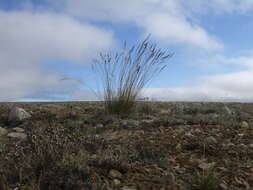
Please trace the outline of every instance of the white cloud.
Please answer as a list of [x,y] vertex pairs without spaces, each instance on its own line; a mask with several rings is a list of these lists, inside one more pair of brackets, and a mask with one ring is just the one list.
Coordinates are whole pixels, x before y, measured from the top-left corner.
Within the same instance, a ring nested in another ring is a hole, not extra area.
[[228,66],[235,65],[240,65],[246,67],[242,70],[226,74],[219,74],[208,76],[203,76],[198,78],[194,85],[183,88],[149,88],[145,90],[143,95],[146,96],[161,100],[174,101],[239,101],[243,102],[248,101],[253,102],[253,58],[250,54],[250,56],[235,57],[229,58],[222,56],[218,56],[212,60],[218,61],[221,64]]
[[[180,1],[170,0],[166,1],[160,0],[144,0],[140,1],[132,0],[127,1],[109,0],[105,1],[97,0],[88,1],[78,0],[64,0],[65,4],[64,12],[65,12],[83,19],[92,20],[99,20],[108,21],[113,23],[122,22],[133,24],[143,29],[146,34],[151,33],[155,39],[159,40],[165,43],[173,43],[196,48],[200,48],[208,50],[219,50],[223,48],[223,44],[210,34],[203,28],[196,23],[193,23],[194,19],[190,18],[188,10],[183,8]],[[51,0],[51,4],[57,4],[59,9],[64,5]]]
[[49,13],[13,12],[8,12],[0,11],[0,68],[1,66],[0,74],[1,78],[0,85],[1,94],[0,95],[0,100],[9,100],[28,97],[35,97],[39,98],[51,95],[52,97],[61,94],[69,95],[77,88],[79,84],[67,81],[60,81],[60,76],[58,72],[49,68],[43,67],[43,62],[51,58],[59,58],[65,60],[69,60],[75,63],[82,63],[98,52],[110,47],[114,44],[113,36],[112,32],[101,29],[86,23],[81,23],[75,20],[65,16]]

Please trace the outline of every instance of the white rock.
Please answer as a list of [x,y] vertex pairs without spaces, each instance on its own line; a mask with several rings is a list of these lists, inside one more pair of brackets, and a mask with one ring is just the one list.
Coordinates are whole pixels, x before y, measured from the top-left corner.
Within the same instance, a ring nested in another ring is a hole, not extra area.
[[114,179],[113,182],[115,186],[119,186],[121,183],[121,181],[117,179]]
[[122,178],[122,174],[118,171],[113,169],[111,171],[110,169],[109,176],[112,178],[120,178],[118,179]]
[[208,144],[216,144],[217,142],[216,138],[212,137],[214,136],[209,136],[211,137],[208,137],[205,139],[204,140],[205,143]]
[[127,186],[123,186],[122,189],[123,190],[136,190],[136,188],[132,188]]
[[4,128],[0,127],[0,136],[3,136],[7,134],[9,132]]
[[104,125],[100,123],[96,125],[96,128],[103,128],[104,126]]
[[16,127],[11,129],[16,132],[23,133],[25,130],[24,129],[19,127]]
[[243,121],[241,125],[242,128],[249,128],[249,126],[248,122],[244,121]]
[[12,132],[10,134],[9,132],[7,136],[11,138],[24,139],[28,138],[26,137],[28,136],[24,133]]
[[23,109],[21,108],[15,107],[13,108],[12,108],[10,112],[8,117],[8,121],[21,121],[23,120],[31,117],[31,115]]
[[204,170],[208,170],[214,166],[215,164],[215,162],[211,162],[213,163],[203,163],[199,164],[198,168],[199,166],[199,168]]

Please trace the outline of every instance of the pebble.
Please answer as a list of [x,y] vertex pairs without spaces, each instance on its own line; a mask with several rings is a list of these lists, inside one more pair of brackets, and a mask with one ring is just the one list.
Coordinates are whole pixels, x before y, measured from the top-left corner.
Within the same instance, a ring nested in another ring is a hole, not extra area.
[[3,136],[7,134],[9,132],[4,128],[0,127],[0,136]]
[[12,132],[10,134],[9,132],[7,136],[11,138],[24,139],[28,138],[26,137],[28,136],[24,133]]
[[119,186],[121,183],[121,181],[117,179],[114,179],[113,182],[115,186]]
[[109,176],[112,178],[120,178],[118,179],[122,178],[122,174],[118,171],[114,169],[113,169],[109,171]]
[[216,138],[212,136],[208,137],[205,139],[204,140],[205,143],[208,144],[216,144],[217,142]]
[[136,190],[136,188],[128,187],[129,186],[124,186],[123,185],[122,190]]
[[25,130],[24,129],[19,127],[16,127],[11,129],[16,132],[23,133]]
[[243,121],[241,125],[242,128],[249,128],[249,126],[248,122],[244,121]]

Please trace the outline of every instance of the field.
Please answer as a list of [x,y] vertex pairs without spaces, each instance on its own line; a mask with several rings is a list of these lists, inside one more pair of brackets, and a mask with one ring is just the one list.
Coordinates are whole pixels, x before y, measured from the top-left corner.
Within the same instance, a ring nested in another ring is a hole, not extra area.
[[[139,102],[131,114],[123,117],[105,114],[102,102],[61,102],[57,103],[46,102],[42,103],[0,103],[0,126],[9,132],[0,136],[0,190],[18,189],[23,190],[109,190],[115,189],[120,190],[206,190],[226,189],[230,190],[245,189],[253,189],[253,104],[229,103],[194,103],[172,102]],[[31,118],[17,122],[8,122],[8,113],[13,106],[23,108],[31,114]],[[18,138],[8,136],[16,127],[23,129],[26,137]]]

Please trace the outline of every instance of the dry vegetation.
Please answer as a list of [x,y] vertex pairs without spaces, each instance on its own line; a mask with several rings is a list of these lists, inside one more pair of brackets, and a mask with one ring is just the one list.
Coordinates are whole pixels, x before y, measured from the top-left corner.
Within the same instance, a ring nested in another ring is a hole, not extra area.
[[[101,102],[71,102],[67,103],[0,103],[0,126],[9,129],[17,126],[25,129],[27,139],[21,140],[4,136],[0,136],[0,190],[7,190],[12,189],[29,190],[110,190],[114,189],[119,190],[182,190],[210,190],[227,189],[232,190],[253,188],[253,104],[189,103],[138,102],[133,112],[125,118],[106,114]],[[17,123],[8,123],[8,111],[14,105],[22,107],[33,115],[30,119]]]

